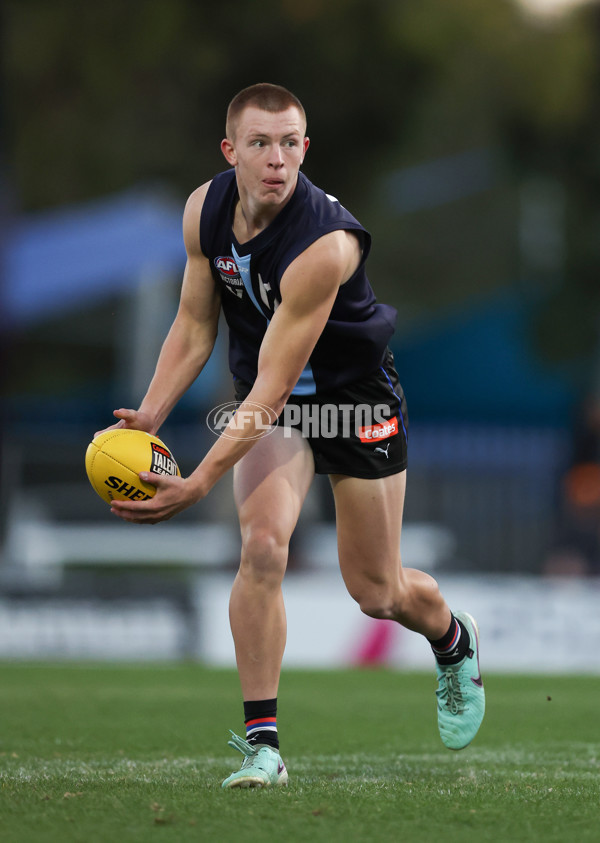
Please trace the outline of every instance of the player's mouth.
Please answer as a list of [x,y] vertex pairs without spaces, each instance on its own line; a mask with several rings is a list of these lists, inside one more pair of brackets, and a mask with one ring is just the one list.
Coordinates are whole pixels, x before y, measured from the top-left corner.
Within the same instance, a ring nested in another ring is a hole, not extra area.
[[276,188],[281,186],[285,184],[285,181],[282,179],[272,178],[263,179],[263,184],[267,187],[272,188]]

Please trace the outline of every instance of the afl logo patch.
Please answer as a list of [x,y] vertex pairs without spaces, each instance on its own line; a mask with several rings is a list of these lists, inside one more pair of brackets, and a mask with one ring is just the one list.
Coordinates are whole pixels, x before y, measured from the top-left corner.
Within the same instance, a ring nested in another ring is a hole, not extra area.
[[214,259],[214,263],[216,268],[224,282],[237,284],[238,283],[242,283],[239,271],[235,261],[232,257],[220,256]]
[[230,292],[240,298],[243,296],[243,282],[237,265],[232,256],[219,256],[214,259],[214,264],[222,281]]

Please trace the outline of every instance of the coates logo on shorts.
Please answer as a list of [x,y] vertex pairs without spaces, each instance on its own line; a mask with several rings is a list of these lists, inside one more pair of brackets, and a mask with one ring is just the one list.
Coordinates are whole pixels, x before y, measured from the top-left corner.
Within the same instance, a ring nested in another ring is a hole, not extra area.
[[361,442],[365,443],[381,441],[390,437],[398,434],[398,416],[394,417],[383,423],[359,427],[358,430],[358,435]]
[[269,434],[276,428],[276,412],[265,405],[250,401],[242,402],[227,402],[217,406],[208,413],[206,421],[209,428],[215,435],[233,439],[257,439]]

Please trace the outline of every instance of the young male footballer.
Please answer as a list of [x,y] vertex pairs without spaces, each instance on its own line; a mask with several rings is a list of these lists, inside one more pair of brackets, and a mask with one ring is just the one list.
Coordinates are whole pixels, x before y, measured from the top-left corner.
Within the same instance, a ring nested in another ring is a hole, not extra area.
[[[395,622],[428,638],[436,661],[438,726],[443,743],[450,749],[461,750],[473,740],[484,717],[485,697],[479,668],[478,633],[474,619],[465,612],[451,612],[432,576],[402,566],[399,549],[406,478],[408,421],[405,401],[388,344],[394,330],[396,310],[376,300],[365,271],[372,238],[359,222],[334,198],[313,185],[300,170],[309,146],[304,108],[293,94],[278,85],[256,84],[239,92],[229,105],[222,151],[229,168],[195,190],[186,204],[183,226],[187,260],[178,312],[160,354],[153,379],[138,410],[116,409],[117,425],[156,433],[176,403],[199,374],[213,350],[221,308],[229,328],[229,360],[239,410],[191,475],[185,478],[143,475],[158,488],[152,500],[112,502],[113,512],[126,521],[151,524],[171,517],[205,497],[225,471],[234,468],[234,492],[242,539],[241,563],[231,591],[230,619],[244,704],[245,739],[234,735],[229,744],[245,756],[240,768],[223,781],[223,788],[286,785],[288,775],[280,754],[277,727],[277,692],[286,637],[286,621],[281,586],[286,569],[289,542],[314,473],[328,473],[335,501],[340,568],[348,591],[366,615]],[[325,416],[327,431],[318,427]]]

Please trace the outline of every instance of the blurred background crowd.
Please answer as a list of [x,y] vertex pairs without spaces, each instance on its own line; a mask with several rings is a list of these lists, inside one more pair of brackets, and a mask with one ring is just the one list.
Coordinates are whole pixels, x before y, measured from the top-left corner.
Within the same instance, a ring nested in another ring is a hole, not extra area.
[[[429,526],[429,546],[437,535],[436,563],[452,571],[592,576],[600,572],[600,4],[470,0],[262,0],[261,4],[235,0],[108,0],[96,5],[67,0],[5,0],[3,17],[2,178],[1,231],[2,435],[0,592],[13,595],[43,587],[26,563],[52,551],[60,563],[59,533],[32,533],[39,526],[89,527],[70,556],[72,584],[101,593],[110,578],[76,570],[103,541],[92,529],[109,523],[108,512],[86,483],[82,457],[94,431],[110,424],[113,407],[137,405],[175,310],[184,261],[180,219],[188,193],[226,166],[219,151],[227,103],[239,89],[260,80],[282,84],[295,92],[306,106],[311,147],[303,169],[309,178],[335,196],[371,231],[374,239],[369,274],[378,297],[397,306],[399,317],[393,348],[411,419],[406,524]],[[213,361],[161,431],[186,473],[194,467],[212,441],[204,420],[210,408],[232,397],[222,331]],[[212,499],[181,518],[183,525],[234,524],[229,485],[225,480]],[[301,529],[330,524],[334,514],[327,488],[317,483]],[[292,564],[309,567],[322,546],[316,539],[292,547]]]

